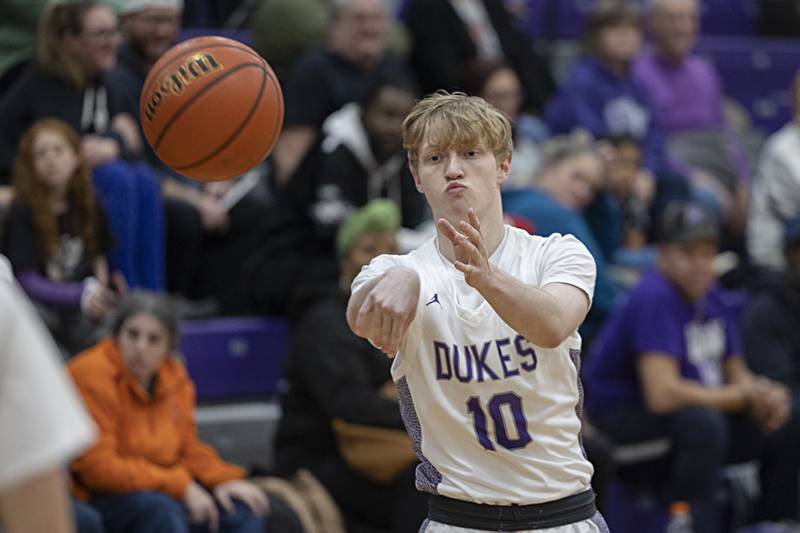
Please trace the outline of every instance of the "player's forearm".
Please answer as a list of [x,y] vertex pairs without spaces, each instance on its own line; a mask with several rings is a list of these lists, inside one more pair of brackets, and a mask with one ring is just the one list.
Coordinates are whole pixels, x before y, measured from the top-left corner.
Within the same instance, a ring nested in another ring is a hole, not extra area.
[[564,315],[561,307],[555,297],[543,290],[526,284],[514,277],[496,269],[485,284],[477,288],[501,318],[510,326],[532,343],[545,348],[556,348],[572,333],[573,329]]
[[358,313],[362,306],[367,296],[382,278],[382,276],[373,279],[364,284],[357,292],[351,294],[350,299],[349,297],[346,313],[346,317],[348,325],[355,334],[361,336],[356,330],[356,324]]
[[369,281],[352,294],[348,302],[347,313],[347,322],[353,332],[357,335],[364,337],[364,332],[360,331],[357,326],[359,313],[362,309],[366,299],[379,283],[388,284],[392,290],[405,294],[413,294],[418,296],[420,283],[418,274],[412,269],[400,266],[396,266],[388,270],[382,275],[375,278]]

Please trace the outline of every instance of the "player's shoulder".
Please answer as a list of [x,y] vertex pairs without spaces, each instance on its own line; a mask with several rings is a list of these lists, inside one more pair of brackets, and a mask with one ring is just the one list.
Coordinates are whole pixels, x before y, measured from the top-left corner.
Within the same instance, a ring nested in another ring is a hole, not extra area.
[[407,260],[413,262],[426,261],[438,255],[437,244],[437,239],[435,235],[427,239],[418,247],[399,257],[403,257]]
[[588,255],[588,250],[583,243],[571,234],[553,233],[547,236],[533,235],[519,228],[509,227],[508,236],[510,240],[510,244],[518,248],[523,248],[531,252],[548,253],[554,253],[574,251],[579,252],[586,252]]
[[391,268],[398,266],[414,267],[425,263],[430,260],[431,254],[436,252],[433,238],[432,238],[419,247],[405,254],[384,254],[376,256],[362,269],[357,278],[372,277],[383,273]]

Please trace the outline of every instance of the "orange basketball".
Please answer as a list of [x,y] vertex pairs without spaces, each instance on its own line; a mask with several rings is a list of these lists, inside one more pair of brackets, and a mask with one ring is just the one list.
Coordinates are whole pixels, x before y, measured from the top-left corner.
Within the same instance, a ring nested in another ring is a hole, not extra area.
[[201,180],[222,180],[238,176],[256,166],[269,154],[282,127],[284,107],[280,84],[268,63],[249,47],[237,41],[217,36],[205,36],[191,39],[174,46],[153,66],[144,84],[140,101],[140,120],[147,140],[162,161],[177,172]]

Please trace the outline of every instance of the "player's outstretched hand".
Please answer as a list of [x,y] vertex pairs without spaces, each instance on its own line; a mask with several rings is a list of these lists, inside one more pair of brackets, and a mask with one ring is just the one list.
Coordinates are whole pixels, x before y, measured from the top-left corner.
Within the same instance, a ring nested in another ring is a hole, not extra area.
[[460,221],[456,230],[447,220],[440,218],[437,222],[438,229],[452,242],[456,260],[453,265],[465,275],[465,281],[471,286],[477,288],[487,281],[492,272],[492,267],[489,261],[489,254],[481,232],[480,222],[474,210],[470,208],[468,214],[468,221]]
[[415,316],[419,293],[419,278],[416,272],[407,268],[394,268],[386,273],[368,293],[359,309],[355,322],[354,333],[367,339],[389,357],[394,357],[399,349],[409,327]]

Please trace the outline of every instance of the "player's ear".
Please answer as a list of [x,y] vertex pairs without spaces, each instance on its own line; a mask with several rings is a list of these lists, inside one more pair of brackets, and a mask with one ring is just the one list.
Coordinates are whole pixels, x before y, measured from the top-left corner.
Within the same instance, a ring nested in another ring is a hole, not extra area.
[[418,176],[417,171],[409,155],[407,161],[407,162],[415,184],[416,189],[421,193],[425,192],[421,189],[421,183]]
[[501,184],[507,181],[510,173],[511,165],[512,154],[510,152],[507,157],[501,162],[498,168],[498,184]]

